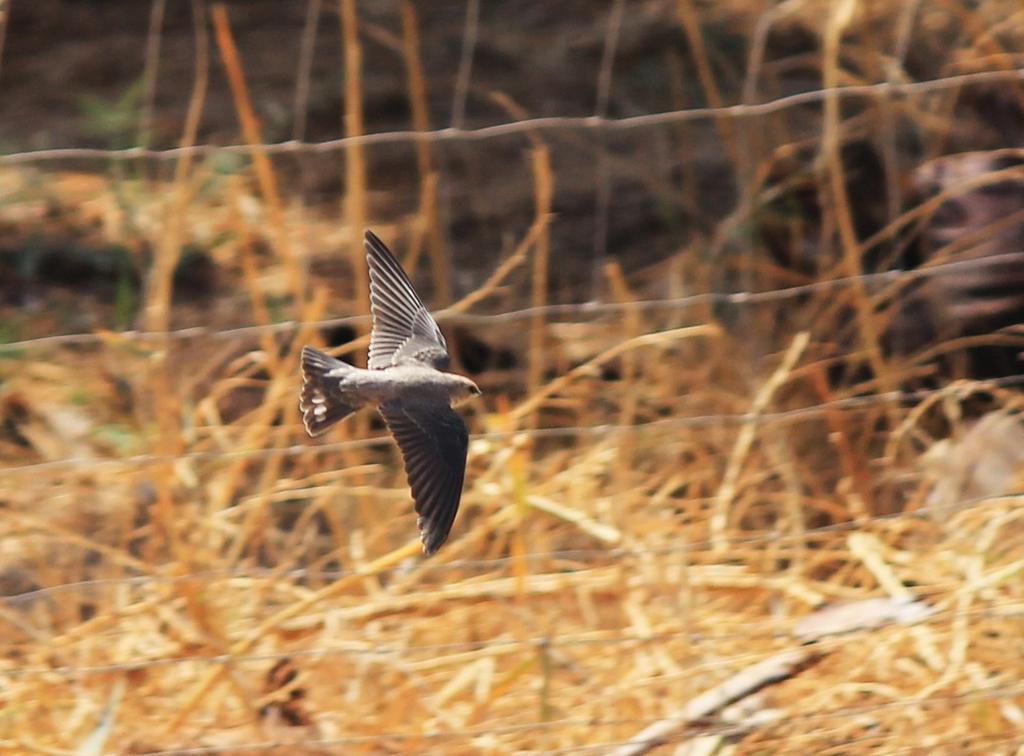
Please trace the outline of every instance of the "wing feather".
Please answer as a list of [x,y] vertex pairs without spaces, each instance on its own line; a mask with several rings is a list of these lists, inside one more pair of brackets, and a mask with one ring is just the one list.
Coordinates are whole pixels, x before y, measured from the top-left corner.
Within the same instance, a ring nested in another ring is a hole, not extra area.
[[390,401],[381,405],[380,410],[403,455],[407,477],[415,503],[424,551],[428,555],[434,553],[447,539],[459,507],[464,479],[468,444],[468,434],[463,420],[449,405],[440,402],[416,401]]
[[307,345],[303,347],[301,355],[301,366],[303,381],[299,405],[306,431],[312,437],[320,436],[336,423],[362,406],[360,401],[353,401],[353,396],[342,389],[345,377],[354,371],[353,367]]
[[447,369],[449,359],[446,342],[443,335],[406,275],[386,245],[371,230],[365,233],[365,244],[370,277],[370,299],[373,322],[368,363],[369,369],[379,369],[402,364],[425,364],[440,370]]

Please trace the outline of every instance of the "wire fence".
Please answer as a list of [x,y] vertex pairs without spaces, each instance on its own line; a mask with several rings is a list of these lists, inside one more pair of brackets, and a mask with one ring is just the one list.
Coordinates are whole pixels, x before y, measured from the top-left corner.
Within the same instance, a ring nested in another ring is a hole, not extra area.
[[913,96],[981,84],[1005,83],[1024,80],[1024,69],[980,71],[913,82],[888,82],[817,89],[786,96],[760,103],[685,109],[618,118],[595,115],[580,117],[550,117],[530,118],[472,129],[450,127],[421,131],[394,131],[352,136],[312,143],[293,140],[265,144],[201,145],[164,149],[150,149],[138,147],[118,149],[68,148],[45,149],[0,155],[0,164],[26,164],[77,159],[95,159],[125,161],[145,159],[170,160],[186,156],[200,156],[220,152],[247,154],[259,151],[267,154],[326,153],[357,145],[372,145],[419,142],[470,141],[526,134],[546,130],[579,130],[616,131],[728,117],[740,119],[768,115],[792,108],[823,103],[827,98],[882,97]]
[[[257,741],[227,746],[189,747],[142,751],[150,756],[177,754],[208,754],[229,751],[255,751],[299,747],[331,747],[367,745],[391,741],[421,741],[434,742],[439,740],[530,732],[541,732],[569,728],[585,728],[589,733],[598,728],[625,727],[641,728],[660,721],[662,717],[597,719],[576,717],[547,721],[482,728],[418,733],[391,733],[338,738]],[[818,722],[827,723],[846,718],[861,717],[914,706],[931,708],[1013,698],[1024,694],[1024,685],[1016,683],[991,686],[987,689],[933,697],[921,701],[910,699],[837,708],[829,711],[785,715],[787,724]],[[671,743],[680,740],[712,735],[727,736],[778,727],[778,722],[770,720],[765,722],[747,722],[739,724],[718,724],[686,727],[681,733],[658,741]],[[553,753],[587,753],[625,745],[633,741],[620,740],[557,750]],[[1017,739],[1006,739],[1011,744]]]
[[[13,679],[47,674],[73,679],[128,673],[177,665],[269,664],[286,660],[317,660],[334,656],[392,658],[421,654],[435,656],[482,651],[497,653],[538,652],[543,648],[639,646],[683,640],[692,645],[763,641],[783,643],[802,640],[791,632],[774,630],[732,633],[677,632],[593,637],[574,635],[437,644],[368,647],[352,644],[270,653],[224,654],[140,658],[118,663],[0,669],[0,678]],[[519,438],[566,438],[642,432],[646,429],[693,428],[751,424],[766,426],[818,419],[835,410],[860,411],[888,404],[916,403],[950,391],[948,387],[915,391],[895,391],[844,398],[787,411],[678,417],[637,424],[557,427],[477,434],[473,437],[492,442]],[[234,746],[186,747],[149,751],[153,754],[267,751],[282,748],[346,747],[395,741],[437,742],[442,740],[579,727],[642,727],[659,720],[649,718],[592,720],[568,719],[504,727],[412,733],[393,732],[353,737],[258,741]],[[442,322],[479,324],[516,321],[537,315],[602,315],[633,310],[657,310],[718,303],[741,305],[790,299],[851,284],[853,277],[763,292],[712,293],[667,300],[546,306],[490,315],[439,314]],[[243,459],[263,460],[278,456],[318,455],[391,443],[388,436],[339,442],[271,448],[187,452],[177,455],[139,455],[118,459],[65,459],[7,468],[0,476],[36,475],[71,468],[103,469],[142,466],[176,460],[203,461]],[[139,588],[185,582],[242,578],[271,580],[340,579],[360,572],[304,569],[282,571],[243,568],[174,575],[143,575],[65,583],[2,598],[3,605],[14,608],[65,595],[121,586]],[[498,558],[425,564],[420,567],[426,574],[458,570],[492,570],[517,564],[559,560],[562,572],[589,569],[587,562],[612,561],[645,556],[686,556],[712,547],[711,539],[664,547],[569,549]],[[730,547],[796,542],[932,516],[924,511],[873,516],[789,533],[764,533],[727,539]],[[797,717],[829,722],[905,706],[924,707],[1017,697],[1024,694],[1022,686],[1000,686],[951,696],[842,709]],[[1010,601],[968,610],[941,610],[917,620],[914,624],[950,623],[958,619],[1018,619],[1024,616],[1024,604]],[[309,324],[285,323],[220,330],[186,329],[169,334],[177,339],[204,336],[226,339],[241,338],[260,333],[290,331]],[[956,272],[985,261],[967,260],[916,271],[893,271],[856,277],[864,283],[890,284],[901,280]],[[15,342],[0,346],[0,352],[66,344],[103,343],[102,334],[81,333]],[[675,737],[682,740],[704,735],[747,734],[776,723],[688,727]],[[765,653],[747,653],[684,665],[687,672],[725,670],[762,659]],[[1024,385],[1024,374],[973,383],[973,391]],[[622,740],[563,749],[557,753],[603,751],[630,743]],[[364,323],[365,317],[319,320],[317,326]],[[1013,493],[998,497],[986,497],[963,503],[968,508],[1024,494]],[[167,335],[130,331],[116,336],[140,341]],[[400,572],[401,567],[372,573]]]
[[[908,83],[887,82],[811,90],[760,103],[675,110],[622,118],[604,116],[529,118],[481,127],[375,133],[316,142],[293,140],[264,144],[209,144],[167,149],[128,148],[124,149],[61,148],[0,154],[0,165],[48,165],[64,161],[166,161],[217,154],[321,155],[360,145],[481,141],[553,131],[609,133],[720,118],[746,119],[822,103],[829,99],[914,97],[971,86],[1024,81],[1024,68],[970,73]],[[72,680],[181,665],[267,664],[287,660],[317,660],[332,656],[391,658],[418,655],[439,656],[479,651],[540,653],[549,648],[588,647],[598,649],[684,641],[694,646],[751,641],[794,643],[805,639],[783,628],[729,633],[671,632],[554,635],[434,644],[341,644],[269,653],[190,655],[132,659],[118,663],[0,668],[0,680],[51,674]],[[541,305],[492,314],[442,311],[435,315],[440,323],[480,327],[517,323],[541,317],[597,318],[631,312],[679,311],[695,307],[778,303],[855,286],[874,288],[913,283],[991,265],[991,259],[967,259],[910,270],[889,270],[761,291],[711,292],[652,300]],[[786,411],[676,417],[640,423],[553,427],[474,434],[475,439],[497,442],[526,437],[560,439],[640,433],[655,430],[747,425],[767,426],[816,420],[834,411],[863,411],[886,405],[920,402],[950,391],[946,388],[915,391],[893,391],[846,397]],[[400,742],[428,742],[585,728],[589,733],[602,728],[642,728],[660,720],[648,717],[595,719],[571,717],[548,721],[424,732],[391,732],[347,737],[264,740],[232,745],[189,746],[143,751],[154,756],[306,748],[344,748]],[[0,598],[0,605],[16,612],[40,602],[109,589],[143,589],[189,582],[240,579],[275,581],[334,580],[352,576],[400,574],[402,566],[382,570],[260,569],[244,567],[173,574],[145,574],[62,583]],[[218,462],[321,455],[391,444],[390,435],[348,441],[250,449],[196,450],[173,455],[143,454],[111,459],[71,458],[8,467],[0,472],[4,480],[82,469],[92,473],[172,462]],[[199,326],[157,333],[137,330],[60,334],[0,343],[0,355],[63,346],[192,339],[243,340],[267,334],[292,334],[301,329],[366,325],[367,315],[286,322],[219,329]],[[488,559],[462,559],[422,563],[417,569],[428,575],[457,571],[493,571],[515,566],[558,562],[558,574],[571,574],[633,558],[687,556],[712,549],[719,541],[701,539],[662,546],[563,549]],[[837,708],[813,713],[786,712],[787,723],[820,722],[823,733],[843,733],[835,722],[911,707],[926,709],[1024,697],[1024,684],[992,681],[991,686],[952,694]],[[725,539],[731,547],[801,542],[933,517],[928,511],[912,511],[863,517],[792,532],[753,533]],[[1024,604],[1013,600],[992,602],[983,607],[934,609],[913,624],[951,623],[959,619],[1024,618]],[[701,736],[727,737],[777,727],[777,721],[690,725],[662,741],[670,743]],[[748,652],[683,664],[684,672],[726,670],[764,658],[768,652]],[[553,751],[557,753],[604,752],[632,741],[612,740]],[[976,391],[1024,385],[1023,374],[974,383]],[[1024,496],[1022,491],[961,502],[965,510]],[[1000,255],[999,260],[1024,261],[1024,251]],[[818,642],[823,650],[844,642],[827,638]],[[864,744],[888,737],[883,733],[862,736]],[[929,586],[921,590],[920,600],[927,601]],[[1001,743],[990,739],[986,748]]]
[[[650,430],[715,427],[755,424],[760,427],[819,419],[836,410],[857,411],[886,405],[911,403],[948,393],[948,388],[894,391],[842,398],[791,410],[759,413],[721,414],[668,418],[633,424],[584,425],[486,432],[473,434],[472,439],[488,441],[505,441],[522,438],[541,439],[607,436],[635,433]],[[374,437],[333,442],[253,449],[225,449],[183,452],[176,454],[142,454],[118,458],[81,457],[60,459],[9,467],[0,472],[0,476],[30,476],[73,468],[87,468],[91,472],[143,467],[177,461],[202,462],[223,462],[242,459],[259,461],[280,457],[315,456],[372,448],[394,443],[390,435],[379,435]],[[975,391],[1024,385],[1024,373],[971,383]]]
[[[27,605],[46,599],[58,599],[61,594],[124,586],[135,588],[201,581],[227,580],[240,578],[295,581],[307,579],[330,581],[356,576],[383,576],[401,574],[406,568],[399,566],[386,569],[369,571],[304,568],[281,570],[246,567],[210,570],[170,575],[155,574],[95,579],[44,587],[2,597],[0,601],[10,606]],[[558,562],[560,575],[578,572],[594,567],[585,560],[613,563],[628,558],[651,556],[684,558],[713,549],[718,544],[714,539],[692,539],[685,543],[651,547],[624,547],[578,548],[531,552],[520,555],[483,559],[458,559],[446,562],[428,561],[417,568],[426,574],[478,570],[491,570],[539,562]],[[770,532],[728,537],[727,542],[731,548],[812,541],[825,536],[867,530],[874,526],[910,521],[928,521],[935,517],[929,510],[913,510],[861,517],[847,521],[803,529],[796,532]],[[1022,491],[992,496],[985,496],[959,502],[962,511],[1001,501],[1014,501],[1024,496]]]
[[[940,263],[917,269],[898,269],[842,277],[764,291],[712,292],[694,294],[681,297],[619,302],[589,302],[541,305],[492,314],[475,314],[440,310],[433,315],[440,323],[483,327],[531,320],[539,316],[553,317],[570,316],[589,318],[638,311],[678,310],[715,305],[745,306],[786,301],[856,285],[877,287],[889,284],[914,282],[945,275],[956,275],[992,265],[992,258],[973,258]],[[293,333],[301,328],[332,328],[344,326],[366,326],[370,321],[369,314],[300,322],[292,321],[218,329],[201,326],[158,332],[131,330],[108,332],[85,332],[55,335],[0,343],[0,354],[39,348],[72,345],[80,346],[122,342],[153,341],[167,339],[184,340],[200,338],[227,340],[252,338],[265,334]],[[1016,262],[1024,260],[1024,252],[1009,252],[997,256],[999,261]]]
[[[315,661],[332,657],[368,657],[397,659],[420,655],[429,657],[439,663],[451,654],[454,663],[466,653],[485,651],[501,654],[522,651],[536,652],[555,648],[589,647],[606,654],[605,647],[622,646],[638,647],[681,641],[692,647],[729,643],[760,642],[799,644],[814,642],[816,648],[824,652],[846,642],[846,637],[861,629],[876,630],[871,626],[852,630],[831,638],[811,638],[806,634],[782,628],[749,632],[705,633],[688,630],[639,634],[617,634],[607,631],[580,634],[554,634],[529,638],[484,640],[433,644],[379,645],[352,643],[266,653],[184,655],[138,658],[122,662],[91,665],[58,665],[0,669],[0,680],[43,675],[57,675],[71,679],[139,671],[178,665],[227,665],[262,664],[284,661]],[[994,602],[983,608],[930,610],[925,603],[918,603],[921,611],[907,621],[897,620],[896,625],[911,626],[950,624],[959,619],[1001,619],[1018,620],[1024,617],[1024,601]],[[761,650],[739,654],[715,653],[712,658],[679,665],[681,674],[727,670],[754,663],[770,655],[771,651]]]

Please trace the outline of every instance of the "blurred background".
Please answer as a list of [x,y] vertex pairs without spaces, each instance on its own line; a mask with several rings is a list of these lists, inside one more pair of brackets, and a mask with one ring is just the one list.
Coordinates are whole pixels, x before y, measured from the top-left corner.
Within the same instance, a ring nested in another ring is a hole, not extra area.
[[[1018,753],[1024,719],[1024,546],[1022,402],[1024,323],[1024,10],[1016,0],[823,0],[367,1],[7,0],[0,12],[0,745],[9,753],[625,753],[881,752]],[[476,379],[485,395],[465,408],[472,441],[462,508],[446,547],[423,560],[400,457],[378,418],[368,413],[311,442],[299,421],[297,352],[308,342],[365,365],[368,297],[362,234],[369,227],[390,243],[449,338],[455,370]]]

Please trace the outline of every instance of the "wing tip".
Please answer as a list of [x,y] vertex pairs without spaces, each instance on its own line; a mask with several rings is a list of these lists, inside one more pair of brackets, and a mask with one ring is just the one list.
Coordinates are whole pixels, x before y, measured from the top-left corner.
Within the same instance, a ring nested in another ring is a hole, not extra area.
[[433,556],[448,539],[450,532],[450,527],[446,530],[439,529],[431,523],[424,522],[424,518],[418,517],[417,526],[420,531],[420,538],[422,546],[422,550],[425,557]]
[[367,228],[364,233],[364,245],[368,251],[380,254],[385,254],[390,257],[393,257],[388,247],[373,231]]

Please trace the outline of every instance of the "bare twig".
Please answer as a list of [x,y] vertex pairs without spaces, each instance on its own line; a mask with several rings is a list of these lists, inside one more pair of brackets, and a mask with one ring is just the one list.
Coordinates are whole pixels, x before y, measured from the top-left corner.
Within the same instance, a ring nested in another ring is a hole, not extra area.
[[750,419],[743,427],[732,450],[726,470],[716,496],[715,506],[710,521],[712,539],[720,550],[727,548],[728,544],[725,534],[728,525],[729,509],[737,490],[740,474],[755,437],[757,426],[757,419],[762,415],[777,391],[789,378],[796,364],[806,348],[809,341],[809,333],[801,332],[793,339],[780,364],[769,379],[761,386],[752,403],[749,415]]
[[757,690],[790,677],[801,667],[817,655],[815,650],[808,648],[800,648],[778,653],[739,672],[695,698],[673,716],[658,721],[644,729],[626,744],[610,752],[615,756],[637,756],[646,753],[665,742],[677,730],[688,724],[696,721]]
[[[607,247],[608,217],[610,209],[611,183],[606,137],[604,133],[599,133],[595,209],[595,228],[593,270],[592,276],[595,280],[604,263]],[[602,118],[607,117],[616,50],[621,30],[625,0],[613,0],[608,20],[598,77],[595,115]]]
[[166,0],[152,0],[146,46],[143,79],[143,105],[136,142],[139,146],[145,146],[149,144],[152,134],[157,75],[160,57],[160,47],[162,36],[162,28],[166,4]]
[[266,207],[270,228],[274,236],[275,245],[285,264],[292,294],[298,302],[303,301],[304,285],[300,264],[287,233],[282,203],[275,174],[262,140],[259,122],[246,85],[241,59],[232,35],[226,5],[218,4],[213,7],[213,20],[220,52],[228,77],[238,116],[253,159],[257,179]]
[[476,0],[467,0],[462,43],[460,59],[453,96],[451,126],[455,129],[461,129],[463,125],[467,98],[472,72],[472,65],[478,36],[480,1]]
[[2,75],[3,69],[3,55],[5,46],[6,34],[11,12],[11,5],[14,0],[0,0],[0,75]]
[[296,71],[295,95],[293,105],[293,118],[292,139],[297,142],[305,138],[310,79],[314,54],[322,0],[307,0],[306,14],[302,33],[299,58]]
[[[350,242],[350,256],[354,278],[354,289],[360,312],[367,312],[369,302],[368,285],[368,275],[364,259],[363,236],[367,216],[366,201],[366,173],[364,152],[359,142],[352,142],[346,150],[344,216],[351,233]],[[363,134],[362,75],[362,50],[359,38],[357,9],[355,0],[339,0],[341,12],[340,16],[342,37],[344,42],[344,73],[345,132],[348,137],[357,137]]]

